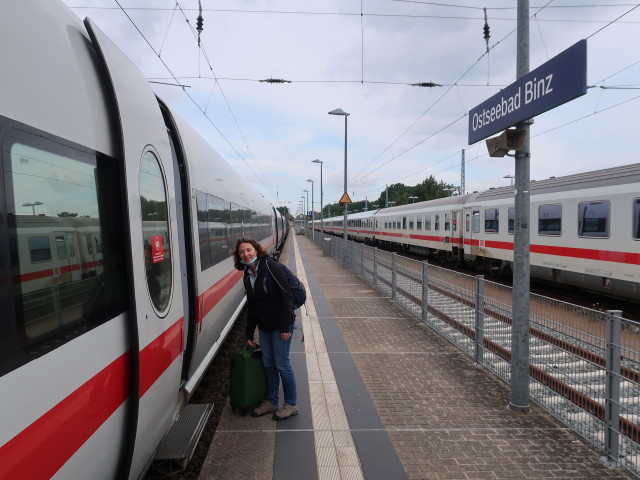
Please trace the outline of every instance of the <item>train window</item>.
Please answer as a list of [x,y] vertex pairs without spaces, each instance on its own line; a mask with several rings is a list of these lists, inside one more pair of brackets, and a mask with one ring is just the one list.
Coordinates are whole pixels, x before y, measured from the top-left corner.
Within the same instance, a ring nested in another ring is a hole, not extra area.
[[480,212],[476,210],[472,212],[472,232],[475,233],[479,233],[480,231]]
[[561,235],[562,219],[562,208],[561,204],[553,204],[551,205],[540,205],[538,209],[538,231],[539,235]]
[[609,231],[610,205],[608,201],[598,201],[596,202],[580,202],[578,206],[578,234],[582,237],[592,237],[594,238],[609,237]]
[[431,230],[431,215],[426,215],[424,218],[424,229],[427,230]]
[[146,277],[149,294],[154,307],[160,312],[164,312],[168,308],[172,287],[172,266],[170,238],[168,234],[169,230],[169,219],[164,175],[156,155],[150,151],[146,151],[142,158],[140,169],[140,194],[143,237],[143,249]]
[[640,199],[635,199],[633,205],[633,239],[640,239]]
[[415,219],[415,217],[410,217],[409,222],[409,229],[412,230],[414,229]]
[[465,230],[466,232],[470,232],[471,224],[470,226],[471,221],[470,217],[471,217],[469,213],[466,213],[465,216]]
[[497,233],[499,230],[499,209],[484,209],[484,231],[487,233]]
[[453,217],[453,221],[452,225],[453,227],[453,232],[456,232],[457,230],[458,216],[458,212],[452,212]]
[[67,257],[67,251],[66,244],[64,236],[56,236],[55,238],[57,257],[58,260],[65,260]]
[[422,226],[423,224],[421,215],[417,217],[416,228],[418,230],[422,230],[423,227]]
[[508,210],[508,233],[510,234],[514,234],[515,230],[515,207],[509,207]]
[[[1,155],[3,183],[0,187],[7,215],[0,215],[0,242],[7,247],[0,249],[3,283],[7,286],[1,307],[5,313],[0,321],[0,376],[49,352],[124,312],[128,301],[125,259],[123,208],[120,196],[121,186],[118,161],[41,132],[21,127],[13,127],[3,131]],[[88,258],[85,250],[78,246],[87,232],[101,233],[104,240],[103,253]]]
[[450,215],[449,213],[445,213],[444,216],[444,231],[449,232],[451,228]]
[[407,217],[402,217],[402,229],[405,230],[407,229]]
[[50,243],[49,237],[41,236],[35,237],[29,237],[28,241],[30,256],[31,263],[50,262],[52,259]]

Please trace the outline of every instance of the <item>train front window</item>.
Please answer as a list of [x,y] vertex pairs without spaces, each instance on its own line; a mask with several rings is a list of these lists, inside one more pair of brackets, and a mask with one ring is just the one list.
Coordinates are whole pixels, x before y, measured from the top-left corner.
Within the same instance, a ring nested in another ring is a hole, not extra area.
[[148,289],[151,300],[154,306],[159,313],[165,312],[169,304],[172,290],[172,264],[169,231],[169,219],[164,176],[156,155],[148,150],[143,156],[140,169],[140,192],[143,244],[142,250],[144,255],[145,269]]
[[[0,263],[9,266],[2,270],[2,284],[9,285],[5,315],[0,322],[0,375],[45,354],[124,311],[126,303],[126,288],[122,234],[120,191],[116,161],[42,132],[15,127],[7,129],[0,140],[2,145],[3,200],[7,215],[0,215],[0,228],[2,236],[9,239],[7,251],[0,251]],[[110,246],[104,249],[104,256],[93,251],[89,259],[87,247],[82,245],[85,237],[100,234]]]

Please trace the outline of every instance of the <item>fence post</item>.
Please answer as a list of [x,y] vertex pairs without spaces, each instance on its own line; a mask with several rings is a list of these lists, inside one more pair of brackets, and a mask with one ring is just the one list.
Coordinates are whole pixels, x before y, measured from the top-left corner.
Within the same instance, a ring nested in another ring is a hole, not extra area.
[[397,255],[395,252],[392,255],[392,300],[396,301],[396,287],[397,269],[397,265],[396,261]]
[[427,324],[428,320],[428,269],[429,265],[427,261],[423,261],[422,264],[422,317],[421,319],[424,324]]
[[476,287],[475,330],[475,359],[477,364],[482,364],[484,355],[484,317],[485,295],[485,289],[484,276],[479,274],[476,278]]
[[620,390],[621,356],[621,318],[622,312],[619,310],[607,310],[607,319],[606,358],[605,413],[605,441],[604,448],[606,456],[602,459],[610,465],[618,465],[620,456],[619,447]]
[[349,267],[353,272],[353,247],[355,242],[354,241],[350,241],[349,244]]
[[373,250],[373,286],[377,288],[377,247],[374,247]]

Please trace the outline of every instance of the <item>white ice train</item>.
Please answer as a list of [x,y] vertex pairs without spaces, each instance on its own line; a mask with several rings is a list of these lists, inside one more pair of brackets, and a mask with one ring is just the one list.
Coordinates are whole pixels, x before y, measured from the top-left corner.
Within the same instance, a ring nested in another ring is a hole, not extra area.
[[[640,163],[579,174],[530,182],[530,261],[532,277],[543,280],[636,301],[640,301]],[[456,196],[349,215],[347,226],[349,237],[375,245],[385,245],[459,263],[470,263],[485,271],[510,271],[513,263],[515,222],[514,187],[499,187],[482,192]],[[326,232],[342,236],[343,216],[323,220]]]
[[0,3],[0,145],[0,311],[0,479],[136,479],[144,475],[171,427],[191,416],[187,402],[242,308],[244,296],[240,272],[234,269],[230,253],[236,238],[248,234],[275,252],[287,234],[287,222],[201,139],[156,96],[141,73],[89,19],[83,22],[58,0],[25,0]]

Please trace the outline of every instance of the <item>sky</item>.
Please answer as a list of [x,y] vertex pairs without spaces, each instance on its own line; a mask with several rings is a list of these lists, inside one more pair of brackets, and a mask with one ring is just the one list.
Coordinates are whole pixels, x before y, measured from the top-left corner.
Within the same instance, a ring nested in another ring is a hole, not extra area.
[[[321,169],[324,205],[338,201],[344,192],[345,140],[345,117],[327,114],[337,107],[350,114],[347,118],[347,192],[352,201],[377,199],[389,184],[415,185],[429,177],[460,187],[464,152],[465,193],[509,185],[515,170],[513,157],[489,157],[484,140],[468,146],[468,112],[516,80],[516,26],[517,0],[456,1],[354,0],[63,0],[80,18],[90,17],[143,72],[160,98],[192,124],[201,135],[271,203],[299,214],[303,198],[320,210]],[[587,94],[537,116],[531,128],[531,180],[537,180],[638,162],[640,91],[640,6],[615,0],[529,0],[530,71],[538,67],[582,39],[587,39]],[[203,27],[198,47],[197,17],[202,6]],[[488,42],[484,39],[485,12],[490,35]],[[436,87],[411,86],[431,81]],[[282,83],[263,82],[269,78],[287,81]]]

